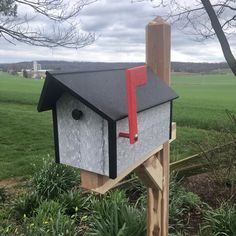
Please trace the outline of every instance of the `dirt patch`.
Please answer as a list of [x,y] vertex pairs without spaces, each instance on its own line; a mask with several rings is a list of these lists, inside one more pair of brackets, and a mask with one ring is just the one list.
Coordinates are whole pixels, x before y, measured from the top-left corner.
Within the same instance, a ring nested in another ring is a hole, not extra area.
[[1,180],[0,181],[0,187],[12,187],[25,184],[26,182],[25,178],[19,177],[17,178],[12,178]]
[[25,178],[19,177],[15,178],[11,178],[3,180],[0,181],[0,188],[5,188],[7,193],[7,197],[6,201],[9,202],[13,199],[15,199],[19,196],[27,191],[28,186],[28,182]]
[[229,200],[230,198],[230,201],[236,201],[236,197],[234,195],[236,194],[232,194],[230,187],[226,185],[215,182],[210,176],[210,174],[205,173],[186,178],[183,182],[183,186],[189,191],[193,192],[199,195],[200,196],[202,201],[208,204],[213,207],[218,207],[220,203],[220,202]]
[[202,212],[197,210],[193,210],[195,211],[190,211],[185,213],[184,219],[186,227],[186,229],[189,231],[184,235],[189,236],[194,236],[198,235],[199,230],[199,226],[202,222]]

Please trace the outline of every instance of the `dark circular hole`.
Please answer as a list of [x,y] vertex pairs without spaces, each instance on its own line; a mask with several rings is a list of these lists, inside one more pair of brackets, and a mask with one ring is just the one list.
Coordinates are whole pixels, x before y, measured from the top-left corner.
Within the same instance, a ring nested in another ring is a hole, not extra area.
[[83,112],[77,109],[75,109],[72,111],[72,115],[73,119],[77,120],[81,119],[82,115],[83,117]]

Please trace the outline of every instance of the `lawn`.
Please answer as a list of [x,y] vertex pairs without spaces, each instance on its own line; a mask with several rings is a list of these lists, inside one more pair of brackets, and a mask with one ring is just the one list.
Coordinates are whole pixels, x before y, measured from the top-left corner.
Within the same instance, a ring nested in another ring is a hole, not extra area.
[[42,113],[37,113],[36,106],[43,83],[43,81],[21,79],[15,76],[11,76],[4,73],[0,73],[0,151],[0,179],[2,179],[19,176],[27,176],[33,173],[34,170],[33,165],[41,166],[42,158],[46,158],[54,155],[53,144],[51,113],[50,112]]
[[[6,74],[0,72],[0,170],[0,179],[19,176],[28,176],[32,174],[34,170],[31,165],[40,166],[43,158],[53,157],[54,153],[53,144],[51,112],[38,113],[36,108],[43,81],[24,79]],[[236,112],[236,98],[235,94],[236,88],[236,79],[231,75],[184,75],[178,76],[174,75],[172,79],[172,84],[180,97],[175,103],[174,108],[174,120],[178,123],[177,136],[177,140],[172,144],[171,157],[172,161],[186,157],[199,151],[195,144],[199,143],[203,144],[220,129],[223,124],[227,123],[225,108]]]
[[198,128],[208,130],[219,130],[222,126],[227,120],[225,114],[225,110],[227,109],[231,111],[236,112],[236,98],[235,94],[236,88],[236,78],[232,75],[192,75],[188,76],[175,76],[172,80],[172,84],[174,88],[181,97],[176,101],[174,109],[175,109],[175,114],[174,118],[177,122],[179,126],[183,126],[187,127]]

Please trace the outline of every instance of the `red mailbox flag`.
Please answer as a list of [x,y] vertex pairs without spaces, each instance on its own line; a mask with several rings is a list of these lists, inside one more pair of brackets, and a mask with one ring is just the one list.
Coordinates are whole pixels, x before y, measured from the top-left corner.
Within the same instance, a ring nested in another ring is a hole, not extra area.
[[126,70],[126,88],[127,92],[128,108],[129,131],[129,133],[119,133],[119,137],[123,137],[131,139],[130,140],[130,144],[134,144],[138,139],[138,133],[137,116],[136,95],[136,88],[139,86],[145,85],[147,82],[147,66],[145,65],[146,66],[141,66],[129,69]]

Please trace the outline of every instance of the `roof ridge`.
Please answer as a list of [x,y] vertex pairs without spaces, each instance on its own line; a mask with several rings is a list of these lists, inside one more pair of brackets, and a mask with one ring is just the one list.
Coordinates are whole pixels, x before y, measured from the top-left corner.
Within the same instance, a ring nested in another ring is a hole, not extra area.
[[101,72],[110,71],[125,70],[129,68],[127,67],[123,68],[111,69],[100,69],[96,70],[80,71],[76,71],[60,72],[52,73],[52,72],[50,73],[49,71],[50,74],[55,75],[72,74],[81,73],[88,73]]

